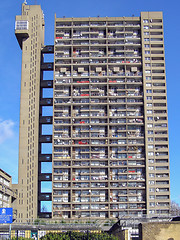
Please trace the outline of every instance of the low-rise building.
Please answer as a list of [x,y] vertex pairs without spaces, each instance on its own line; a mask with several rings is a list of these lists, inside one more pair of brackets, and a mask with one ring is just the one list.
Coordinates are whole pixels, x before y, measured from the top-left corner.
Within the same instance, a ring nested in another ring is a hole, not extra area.
[[12,185],[12,177],[7,173],[1,169],[0,170],[0,207],[3,208],[7,208],[12,207],[12,204],[15,199],[16,199],[16,195],[17,193],[13,190]]

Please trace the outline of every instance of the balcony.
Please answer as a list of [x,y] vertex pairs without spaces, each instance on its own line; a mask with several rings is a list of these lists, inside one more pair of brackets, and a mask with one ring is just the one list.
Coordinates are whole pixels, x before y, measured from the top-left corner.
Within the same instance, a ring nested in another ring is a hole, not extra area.
[[57,79],[56,77],[55,82],[55,84],[67,84],[71,83],[71,79]]

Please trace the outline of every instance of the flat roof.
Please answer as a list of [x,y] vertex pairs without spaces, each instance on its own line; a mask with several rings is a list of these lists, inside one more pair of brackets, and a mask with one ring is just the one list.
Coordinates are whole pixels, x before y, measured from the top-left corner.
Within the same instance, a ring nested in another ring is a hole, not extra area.
[[6,172],[0,168],[0,171],[4,173],[6,175],[11,178],[11,175],[10,175]]

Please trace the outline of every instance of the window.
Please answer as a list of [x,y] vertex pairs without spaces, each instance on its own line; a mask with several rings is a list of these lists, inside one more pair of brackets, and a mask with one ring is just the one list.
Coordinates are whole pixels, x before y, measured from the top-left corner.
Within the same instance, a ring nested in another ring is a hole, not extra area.
[[150,199],[152,200],[155,199],[155,195],[150,195],[149,198]]
[[154,202],[150,202],[150,207],[155,207],[155,203]]
[[157,158],[156,163],[168,163],[168,160],[166,159],[158,159]]
[[146,67],[150,67],[151,66],[150,63],[146,63],[145,65]]
[[155,183],[155,181],[149,181],[150,186],[151,185],[154,185]]
[[154,29],[162,29],[162,25],[152,25],[151,28]]
[[152,121],[153,119],[153,117],[147,117],[148,122],[149,121]]
[[148,76],[147,75],[146,80],[151,80],[151,78],[152,77]]
[[[151,85],[152,84],[148,83],[147,82],[146,87],[151,87]],[[147,100],[152,100],[152,98],[153,97],[149,96],[148,95]]]
[[153,149],[154,147],[154,145],[148,145],[148,149]]
[[149,166],[148,168],[150,171],[154,170],[154,167],[153,166]]
[[153,138],[148,138],[148,142],[153,142]]
[[146,70],[145,72],[146,74],[150,74],[151,72],[151,70]]
[[145,25],[144,28],[145,29],[149,29],[149,26]]
[[151,178],[155,177],[155,174],[151,173],[150,172],[149,177],[153,177]]
[[161,38],[151,38],[151,41],[163,41],[163,39]]
[[162,21],[162,19],[151,19],[150,21],[154,23],[161,23]]
[[149,48],[151,46],[149,44],[145,44],[144,46],[145,48]]
[[146,36],[149,35],[149,32],[144,32],[144,36],[145,34]]
[[145,60],[149,61],[150,59],[150,57],[145,57]]
[[149,128],[152,128],[153,126],[153,124],[147,124],[148,129]]
[[[147,114],[152,114],[152,110],[147,110]],[[149,106],[149,104],[146,105]],[[151,103],[151,105],[152,105],[152,104]]]
[[148,100],[152,100],[152,97],[148,96],[150,97],[145,98]]
[[15,30],[27,30],[29,25],[29,22],[27,21],[21,20],[19,20],[15,22]]
[[[165,184],[169,184],[169,181],[156,181],[156,184],[162,184],[160,185]],[[156,191],[158,192],[159,190],[157,187]]]
[[144,38],[144,41],[149,41],[149,38]]
[[146,90],[146,93],[152,93],[152,91],[153,90],[150,89]]
[[148,134],[153,134],[153,131],[152,130],[148,130]]
[[165,171],[168,170],[168,166],[159,166],[161,167],[156,167],[156,170],[160,171],[161,170]]
[[150,54],[150,51],[145,51],[145,54]]
[[155,188],[149,188],[149,192],[155,192]]
[[[164,200],[165,199],[169,199],[169,196],[167,195],[160,195],[158,196],[157,194],[156,199],[160,199]],[[157,189],[156,190],[157,192]],[[158,190],[159,192],[159,189]]]
[[144,23],[148,23],[148,19],[144,19],[143,22]]
[[154,159],[150,159],[148,160],[149,164],[153,164],[154,163]]
[[154,154],[154,152],[148,152],[148,156],[153,156]]
[[[151,103],[147,103],[147,107],[152,107],[152,104]],[[152,112],[152,111],[151,110],[151,112]]]

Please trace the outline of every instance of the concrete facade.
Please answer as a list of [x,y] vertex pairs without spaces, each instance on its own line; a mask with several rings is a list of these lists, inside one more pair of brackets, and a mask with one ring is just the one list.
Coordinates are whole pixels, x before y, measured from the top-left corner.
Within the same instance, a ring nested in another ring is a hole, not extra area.
[[[135,217],[162,215],[168,215],[170,204],[168,130],[165,65],[164,52],[163,19],[161,12],[142,12],[140,17],[72,18],[55,18],[54,46],[44,46],[44,21],[42,11],[38,5],[27,5],[23,4],[22,15],[16,17],[16,35],[22,51],[21,107],[20,120],[19,175],[19,186],[18,219],[25,221],[39,217],[57,219],[116,219],[122,216]],[[44,54],[54,54],[54,62],[44,62]],[[44,97],[44,91],[47,87],[53,91],[53,97]],[[48,153],[43,152],[44,144],[52,144],[52,151]],[[52,126],[52,134],[43,134],[43,127]],[[41,190],[44,184],[51,184],[52,188],[51,192]],[[51,71],[54,75],[53,79],[44,79],[46,71]],[[47,210],[41,206],[49,202],[52,206],[52,210]],[[53,115],[44,114],[44,109],[51,107]],[[43,172],[44,163],[52,167],[48,172]]]
[[40,6],[36,5],[28,5],[22,4],[22,15],[16,17],[15,33],[22,51],[21,87],[20,117],[19,140],[19,149],[18,188],[18,199],[16,204],[17,206],[18,218],[22,221],[27,221],[27,219],[36,219],[38,215],[37,208],[38,210],[38,162],[39,140],[39,110],[40,94],[41,60],[41,49],[44,43],[44,20],[43,13]]

